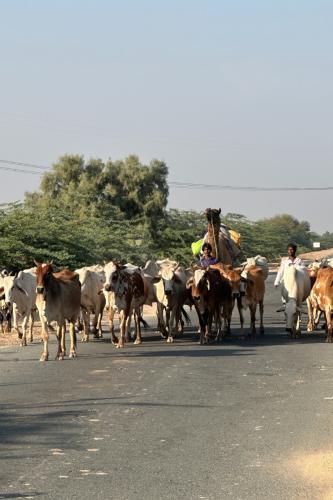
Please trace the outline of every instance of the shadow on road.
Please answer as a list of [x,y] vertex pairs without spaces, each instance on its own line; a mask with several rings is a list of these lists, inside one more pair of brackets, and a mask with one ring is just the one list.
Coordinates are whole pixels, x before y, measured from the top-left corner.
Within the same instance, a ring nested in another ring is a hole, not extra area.
[[44,493],[32,491],[34,492],[22,493],[17,493],[13,492],[9,493],[0,493],[0,500],[4,499],[27,498],[31,498],[43,495],[43,494]]

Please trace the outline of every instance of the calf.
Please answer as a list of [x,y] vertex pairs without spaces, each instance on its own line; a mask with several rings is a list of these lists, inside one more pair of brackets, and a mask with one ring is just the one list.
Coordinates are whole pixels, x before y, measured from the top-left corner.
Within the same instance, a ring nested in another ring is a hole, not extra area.
[[42,331],[44,346],[40,361],[47,361],[49,357],[48,344],[49,337],[48,332],[48,324],[54,321],[57,323],[57,328],[58,350],[56,359],[62,360],[66,353],[65,342],[66,320],[69,322],[70,342],[70,358],[76,357],[76,344],[75,323],[79,317],[81,301],[81,287],[78,274],[66,269],[56,273],[53,270],[52,263],[37,263],[37,268],[36,272],[37,280],[37,298],[36,302],[39,312],[40,318],[42,325]]

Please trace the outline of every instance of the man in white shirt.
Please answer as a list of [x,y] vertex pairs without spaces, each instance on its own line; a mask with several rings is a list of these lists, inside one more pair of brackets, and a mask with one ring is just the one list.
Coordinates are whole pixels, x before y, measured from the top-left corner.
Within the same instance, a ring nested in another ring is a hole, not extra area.
[[302,266],[304,265],[302,261],[299,257],[296,257],[297,245],[293,243],[290,243],[287,248],[288,257],[282,260],[280,267],[275,280],[274,285],[276,287],[278,287],[282,280],[285,268],[288,266],[293,265],[298,265]]

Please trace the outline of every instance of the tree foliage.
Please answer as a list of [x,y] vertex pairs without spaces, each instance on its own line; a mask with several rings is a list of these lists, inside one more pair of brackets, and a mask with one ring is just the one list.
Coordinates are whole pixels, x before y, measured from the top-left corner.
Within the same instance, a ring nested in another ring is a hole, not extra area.
[[[187,265],[194,260],[191,251],[191,243],[203,237],[206,230],[206,220],[202,213],[194,211],[167,210],[168,190],[167,178],[168,170],[164,162],[155,160],[144,166],[135,155],[119,161],[92,159],[85,163],[83,156],[68,155],[60,158],[51,171],[43,176],[39,192],[27,193],[23,204],[14,204],[0,211],[0,266],[12,269],[32,267],[34,259],[41,261],[53,260],[59,267],[66,266],[73,268],[114,259],[143,265],[146,260],[168,257]],[[328,232],[321,235],[311,232],[309,223],[286,214],[251,222],[243,214],[227,213],[222,218],[222,222],[240,233],[242,240],[242,253],[240,260],[260,253],[271,259],[276,259],[285,254],[288,243],[292,241],[299,245],[299,251],[311,251],[313,241],[321,241],[323,248],[333,247],[333,234]]]

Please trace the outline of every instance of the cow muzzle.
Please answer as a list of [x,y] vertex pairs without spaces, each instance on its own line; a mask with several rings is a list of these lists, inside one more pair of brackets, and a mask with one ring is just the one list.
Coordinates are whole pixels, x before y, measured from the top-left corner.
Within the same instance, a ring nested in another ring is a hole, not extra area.
[[36,290],[37,294],[43,294],[45,289],[45,287],[43,286],[37,286]]
[[165,293],[167,296],[172,294],[170,293],[173,291],[169,290],[165,290]]

